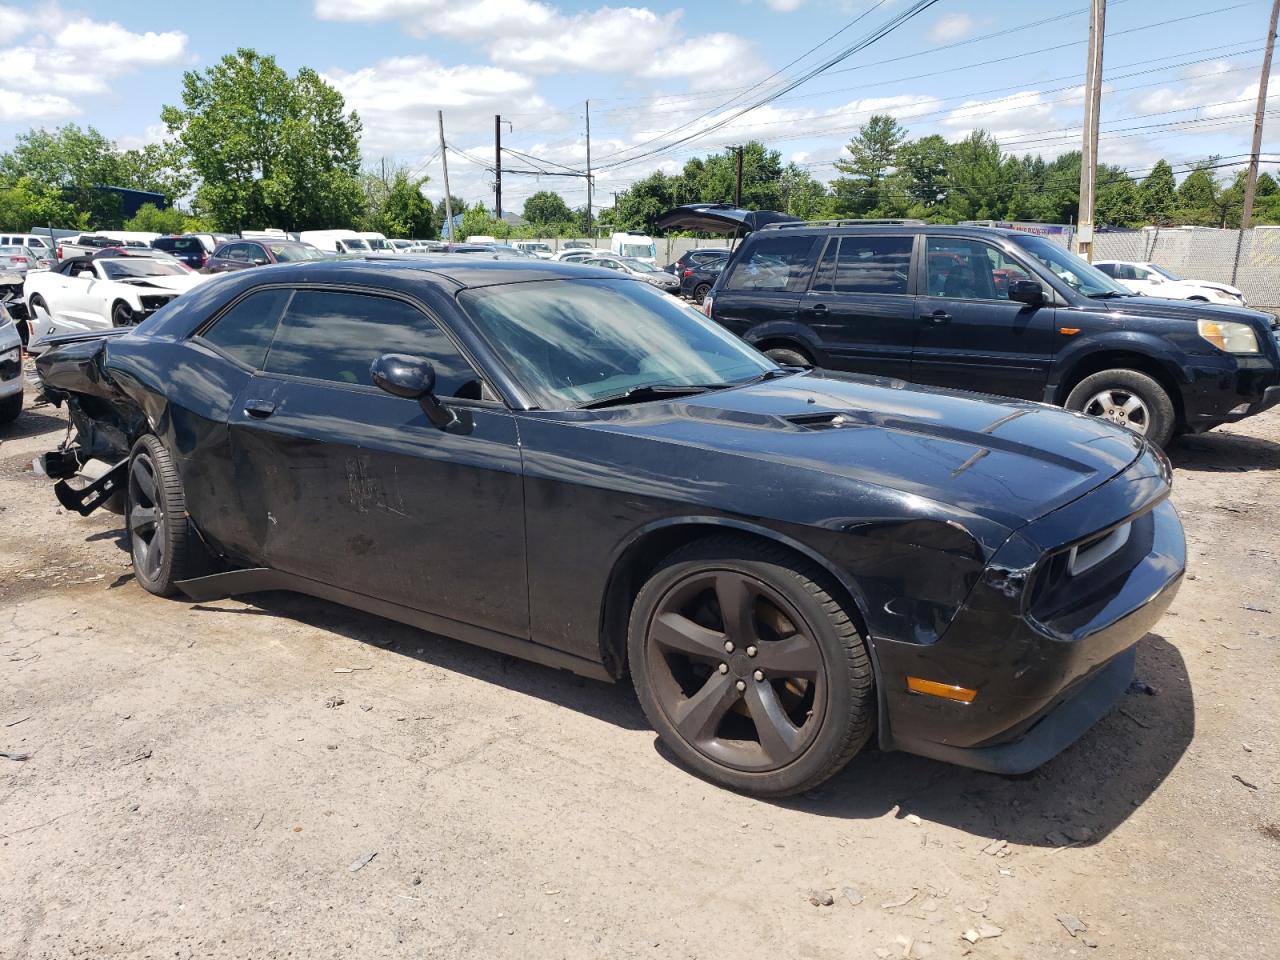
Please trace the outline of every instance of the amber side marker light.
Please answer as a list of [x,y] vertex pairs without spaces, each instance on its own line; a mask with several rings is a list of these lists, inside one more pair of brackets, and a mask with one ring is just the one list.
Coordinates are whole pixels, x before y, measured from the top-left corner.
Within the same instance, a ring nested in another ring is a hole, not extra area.
[[1059,332],[1064,335],[1069,336],[1073,336],[1081,332],[1081,328],[1069,327],[1063,326],[1065,327],[1060,327]]
[[976,690],[930,680],[908,676],[907,681],[907,687],[910,692],[929,695],[964,703],[970,703],[975,699],[977,692]]

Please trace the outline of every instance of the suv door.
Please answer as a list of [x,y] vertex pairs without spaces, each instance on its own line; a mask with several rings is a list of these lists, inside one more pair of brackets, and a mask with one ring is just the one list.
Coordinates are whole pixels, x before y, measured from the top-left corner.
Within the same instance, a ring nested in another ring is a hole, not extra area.
[[[261,371],[250,380],[232,414],[232,439],[246,516],[253,518],[263,560],[271,567],[356,592],[522,638],[529,635],[521,459],[515,419],[503,405],[491,400],[482,379],[438,323],[413,304],[397,297],[324,288],[295,289],[277,328]],[[436,370],[438,395],[461,413],[464,429],[448,433],[430,424],[418,402],[390,395],[371,384],[370,364],[385,352],[430,358]]]
[[911,378],[917,382],[1027,399],[1042,400],[1054,346],[1055,310],[1049,303],[1033,306],[1007,299],[1011,280],[1039,280],[1036,272],[993,244],[978,239],[929,236],[925,238],[925,262],[921,269],[923,289],[917,301],[920,319],[919,333],[912,359]]
[[797,231],[757,231],[748,239],[746,248],[722,276],[714,292],[711,316],[731,331],[753,343],[765,343],[771,337],[786,337],[811,343],[811,337],[802,330],[798,316],[799,304],[813,270],[814,252],[822,240],[820,235]]
[[910,292],[910,271],[915,237],[910,235],[872,235],[862,233],[829,237],[809,291],[803,296],[798,318],[815,334],[830,368],[907,379],[918,326],[914,300]]

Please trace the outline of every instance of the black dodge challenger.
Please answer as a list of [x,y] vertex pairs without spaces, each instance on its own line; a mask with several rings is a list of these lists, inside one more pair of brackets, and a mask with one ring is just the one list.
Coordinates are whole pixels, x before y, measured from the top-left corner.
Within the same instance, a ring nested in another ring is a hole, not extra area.
[[1054,756],[1107,711],[1132,679],[1135,645],[1172,601],[1185,567],[1184,532],[1169,500],[1170,464],[1140,437],[1104,422],[1041,405],[910,386],[900,381],[782,368],[649,284],[573,265],[457,259],[332,261],[276,266],[224,276],[188,293],[135,328],[56,341],[37,364],[47,397],[68,406],[76,437],[38,461],[64,504],[83,513],[102,505],[125,512],[138,583],[153,593],[203,599],[268,590],[300,591],[593,678],[632,680],[651,723],[682,762],[718,784],[764,796],[806,791],[843,767],[867,741],[1003,774],[1026,771]]

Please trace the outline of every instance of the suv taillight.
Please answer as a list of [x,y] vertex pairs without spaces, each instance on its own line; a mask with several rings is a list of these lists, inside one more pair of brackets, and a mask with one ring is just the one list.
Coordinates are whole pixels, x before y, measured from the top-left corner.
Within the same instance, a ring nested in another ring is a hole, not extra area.
[[709,291],[704,298],[702,306],[704,315],[711,319],[712,314],[713,296]]

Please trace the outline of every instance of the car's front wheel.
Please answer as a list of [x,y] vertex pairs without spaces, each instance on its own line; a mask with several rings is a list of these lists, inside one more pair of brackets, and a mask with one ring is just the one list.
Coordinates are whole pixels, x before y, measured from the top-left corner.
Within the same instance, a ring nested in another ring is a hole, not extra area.
[[1144,436],[1158,446],[1164,447],[1173,436],[1177,423],[1176,411],[1168,393],[1156,380],[1144,373],[1129,369],[1113,369],[1099,372],[1085,378],[1072,389],[1065,403],[1066,408],[1108,420]]
[[126,494],[126,515],[135,575],[140,585],[149,592],[161,596],[171,596],[177,591],[177,582],[199,574],[195,567],[199,556],[199,545],[188,520],[181,478],[171,457],[161,441],[154,435],[146,434],[135,443],[131,453]]
[[127,303],[121,302],[117,302],[112,309],[111,317],[113,327],[126,327],[132,325],[133,321],[134,313],[132,309]]
[[872,673],[865,645],[826,571],[779,547],[728,535],[695,542],[670,555],[642,587],[633,606],[628,639],[630,669],[642,708],[662,739],[685,765],[719,785],[759,796],[785,796],[811,789],[838,772],[869,739],[875,714]]

